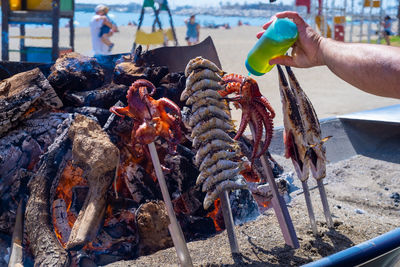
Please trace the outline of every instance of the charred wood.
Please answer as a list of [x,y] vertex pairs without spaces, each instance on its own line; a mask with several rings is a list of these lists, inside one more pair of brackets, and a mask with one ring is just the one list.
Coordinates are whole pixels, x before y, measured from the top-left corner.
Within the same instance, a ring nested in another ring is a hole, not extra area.
[[117,84],[123,84],[129,86],[134,82],[139,79],[146,79],[153,83],[156,87],[160,85],[161,79],[169,73],[168,68],[164,66],[162,67],[153,67],[138,65],[132,62],[123,62],[117,65],[116,64],[114,71],[113,82]]
[[84,106],[86,107],[68,107],[64,110],[70,113],[77,113],[91,118],[97,121],[100,125],[104,125],[107,121],[111,113],[108,109],[106,109],[95,107],[88,107]]
[[0,82],[0,138],[9,130],[18,124],[22,120],[26,119],[33,115],[38,109],[60,108],[62,103],[45,77],[37,67],[36,69],[18,74]]
[[117,84],[122,84],[128,86],[129,86],[134,82],[139,79],[146,79],[147,77],[144,72],[145,70],[144,66],[139,66],[132,62],[122,62],[115,66],[114,72],[113,75],[113,82]]
[[54,65],[52,66],[50,75],[48,77],[49,82],[54,88],[62,100],[66,91],[86,91],[95,89],[101,86],[104,82],[104,71],[95,58],[87,57],[75,52],[72,52],[64,55],[57,59]]
[[93,240],[96,236],[101,226],[104,217],[106,205],[106,193],[115,177],[119,161],[119,151],[117,147],[111,143],[108,136],[96,122],[82,115],[77,115],[75,120],[69,130],[69,137],[72,141],[73,145],[72,152],[74,163],[81,167],[84,171],[84,176],[87,180],[89,185],[89,191],[84,204],[72,229],[69,241],[66,245],[67,249],[71,249],[83,247],[86,243]]
[[9,132],[6,136],[0,139],[0,175],[1,179],[0,188],[0,199],[1,203],[0,216],[0,230],[11,234],[11,229],[15,218],[15,214],[17,207],[16,203],[21,197],[27,193],[27,184],[33,175],[31,174],[37,171],[39,164],[38,164],[40,157],[54,141],[58,134],[64,129],[68,127],[71,120],[72,114],[54,113],[48,114],[36,114],[31,118],[22,122],[18,128]]
[[40,167],[36,175],[29,183],[30,196],[27,205],[25,214],[26,220],[26,229],[31,249],[35,259],[35,266],[69,266],[69,256],[59,242],[55,234],[51,224],[49,192],[52,180],[57,174],[59,165],[64,157],[65,151],[68,147],[67,128],[55,141],[41,159],[40,163]]
[[53,220],[53,224],[57,230],[58,232],[58,236],[62,238],[59,239],[63,245],[67,243],[68,240],[70,235],[71,229],[68,223],[68,219],[66,203],[63,199],[55,199],[57,200],[53,201],[52,208]]
[[87,106],[108,109],[112,106],[118,101],[126,102],[126,95],[128,90],[128,86],[121,84],[108,84],[101,87],[101,88],[89,91],[77,92],[70,92],[66,93],[64,100],[65,105],[79,107]]

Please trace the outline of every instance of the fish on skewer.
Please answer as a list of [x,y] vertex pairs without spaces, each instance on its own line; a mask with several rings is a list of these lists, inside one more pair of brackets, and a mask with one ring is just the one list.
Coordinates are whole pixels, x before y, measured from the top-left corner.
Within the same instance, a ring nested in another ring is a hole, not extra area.
[[322,179],[326,176],[326,149],[323,143],[331,137],[322,138],[320,124],[314,108],[311,102],[299,84],[293,72],[290,67],[285,67],[289,77],[289,82],[292,89],[296,96],[299,109],[301,114],[306,115],[302,117],[303,125],[305,132],[305,140],[308,146],[306,154],[311,172],[313,176],[317,181],[318,186],[328,227],[333,228],[333,223]]
[[299,179],[301,180],[310,221],[311,228],[314,234],[317,234],[317,230],[315,218],[307,182],[309,175],[309,158],[307,154],[309,147],[306,138],[306,130],[304,126],[298,103],[297,96],[294,90],[289,85],[282,69],[278,64],[277,66],[279,77],[279,85],[283,112],[284,132],[285,156],[287,158],[291,158],[296,173]]
[[224,190],[242,189],[246,187],[244,179],[239,173],[243,167],[232,159],[239,157],[239,147],[236,141],[227,134],[235,129],[231,119],[228,104],[217,91],[224,89],[220,83],[222,81],[221,76],[225,73],[212,62],[201,57],[198,57],[189,61],[185,70],[185,74],[187,78],[185,90],[181,93],[181,100],[186,101],[186,105],[191,106],[191,115],[186,124],[192,129],[193,147],[197,150],[194,163],[200,168],[200,174],[195,183],[201,184],[202,191],[207,192],[203,204],[204,209],[208,209]]

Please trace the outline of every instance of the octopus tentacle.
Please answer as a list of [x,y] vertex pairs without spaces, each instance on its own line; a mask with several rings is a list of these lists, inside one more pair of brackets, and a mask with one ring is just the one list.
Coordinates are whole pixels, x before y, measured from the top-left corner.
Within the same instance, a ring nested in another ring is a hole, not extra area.
[[232,139],[237,140],[242,136],[246,127],[250,120],[250,114],[245,112],[243,112],[242,115],[241,122],[238,130],[236,136]]
[[225,75],[222,79],[224,83],[237,82],[241,84],[242,84],[245,79],[246,78],[242,75],[232,73],[232,74]]
[[174,102],[167,98],[160,98],[158,101],[158,102],[162,108],[168,107],[171,111],[177,115],[179,121],[180,121],[182,117],[180,109]]
[[[151,96],[154,95],[154,94],[156,90],[156,86],[155,88],[154,84],[147,80],[143,79],[137,79],[131,86],[131,88],[136,89],[140,88],[141,87],[145,87],[146,89],[146,94],[148,94]],[[148,91],[148,89],[150,89],[150,94]]]
[[232,93],[238,93],[240,89],[241,83],[239,82],[230,82],[225,85],[225,89],[223,90],[218,91],[222,97],[224,97]]
[[272,136],[273,123],[272,119],[269,114],[264,108],[262,105],[258,104],[257,103],[256,108],[257,112],[260,114],[262,122],[264,126],[265,130],[265,140],[261,151],[255,156],[258,157],[265,153],[267,150],[271,142]]
[[255,135],[253,138],[254,143],[253,145],[253,149],[251,157],[251,161],[253,165],[253,163],[255,158],[261,142],[263,131],[262,117],[260,113],[257,111],[252,112],[251,121],[252,122],[254,127]]
[[255,99],[255,101],[262,104],[271,114],[271,118],[275,118],[275,112],[270,103],[264,96],[262,96],[260,97]]

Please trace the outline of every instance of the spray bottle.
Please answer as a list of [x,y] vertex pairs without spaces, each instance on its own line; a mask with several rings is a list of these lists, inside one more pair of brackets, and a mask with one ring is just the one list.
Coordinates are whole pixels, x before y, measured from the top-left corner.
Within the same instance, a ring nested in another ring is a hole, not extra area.
[[250,73],[254,75],[259,76],[263,75],[268,72],[272,69],[274,65],[269,65],[269,60],[271,59],[285,54],[290,47],[294,44],[298,37],[298,32],[296,24],[289,19],[285,18],[280,19],[275,19],[271,25],[267,29],[249,53],[246,60],[245,64],[247,69]]

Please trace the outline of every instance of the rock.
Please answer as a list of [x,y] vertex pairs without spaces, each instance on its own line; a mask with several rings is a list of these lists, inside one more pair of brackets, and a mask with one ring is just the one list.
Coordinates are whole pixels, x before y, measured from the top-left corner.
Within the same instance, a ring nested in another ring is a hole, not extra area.
[[400,194],[397,192],[393,192],[395,193],[391,193],[393,194],[389,197],[395,200],[396,202],[396,200],[399,201],[400,199]]
[[363,214],[366,212],[364,210],[360,209],[355,209],[355,212],[358,214]]
[[139,233],[140,241],[140,255],[147,255],[155,252],[159,250],[167,248],[173,246],[172,239],[169,234],[168,228],[169,220],[165,205],[163,201],[154,201],[143,204],[139,207],[136,213],[136,219]]

